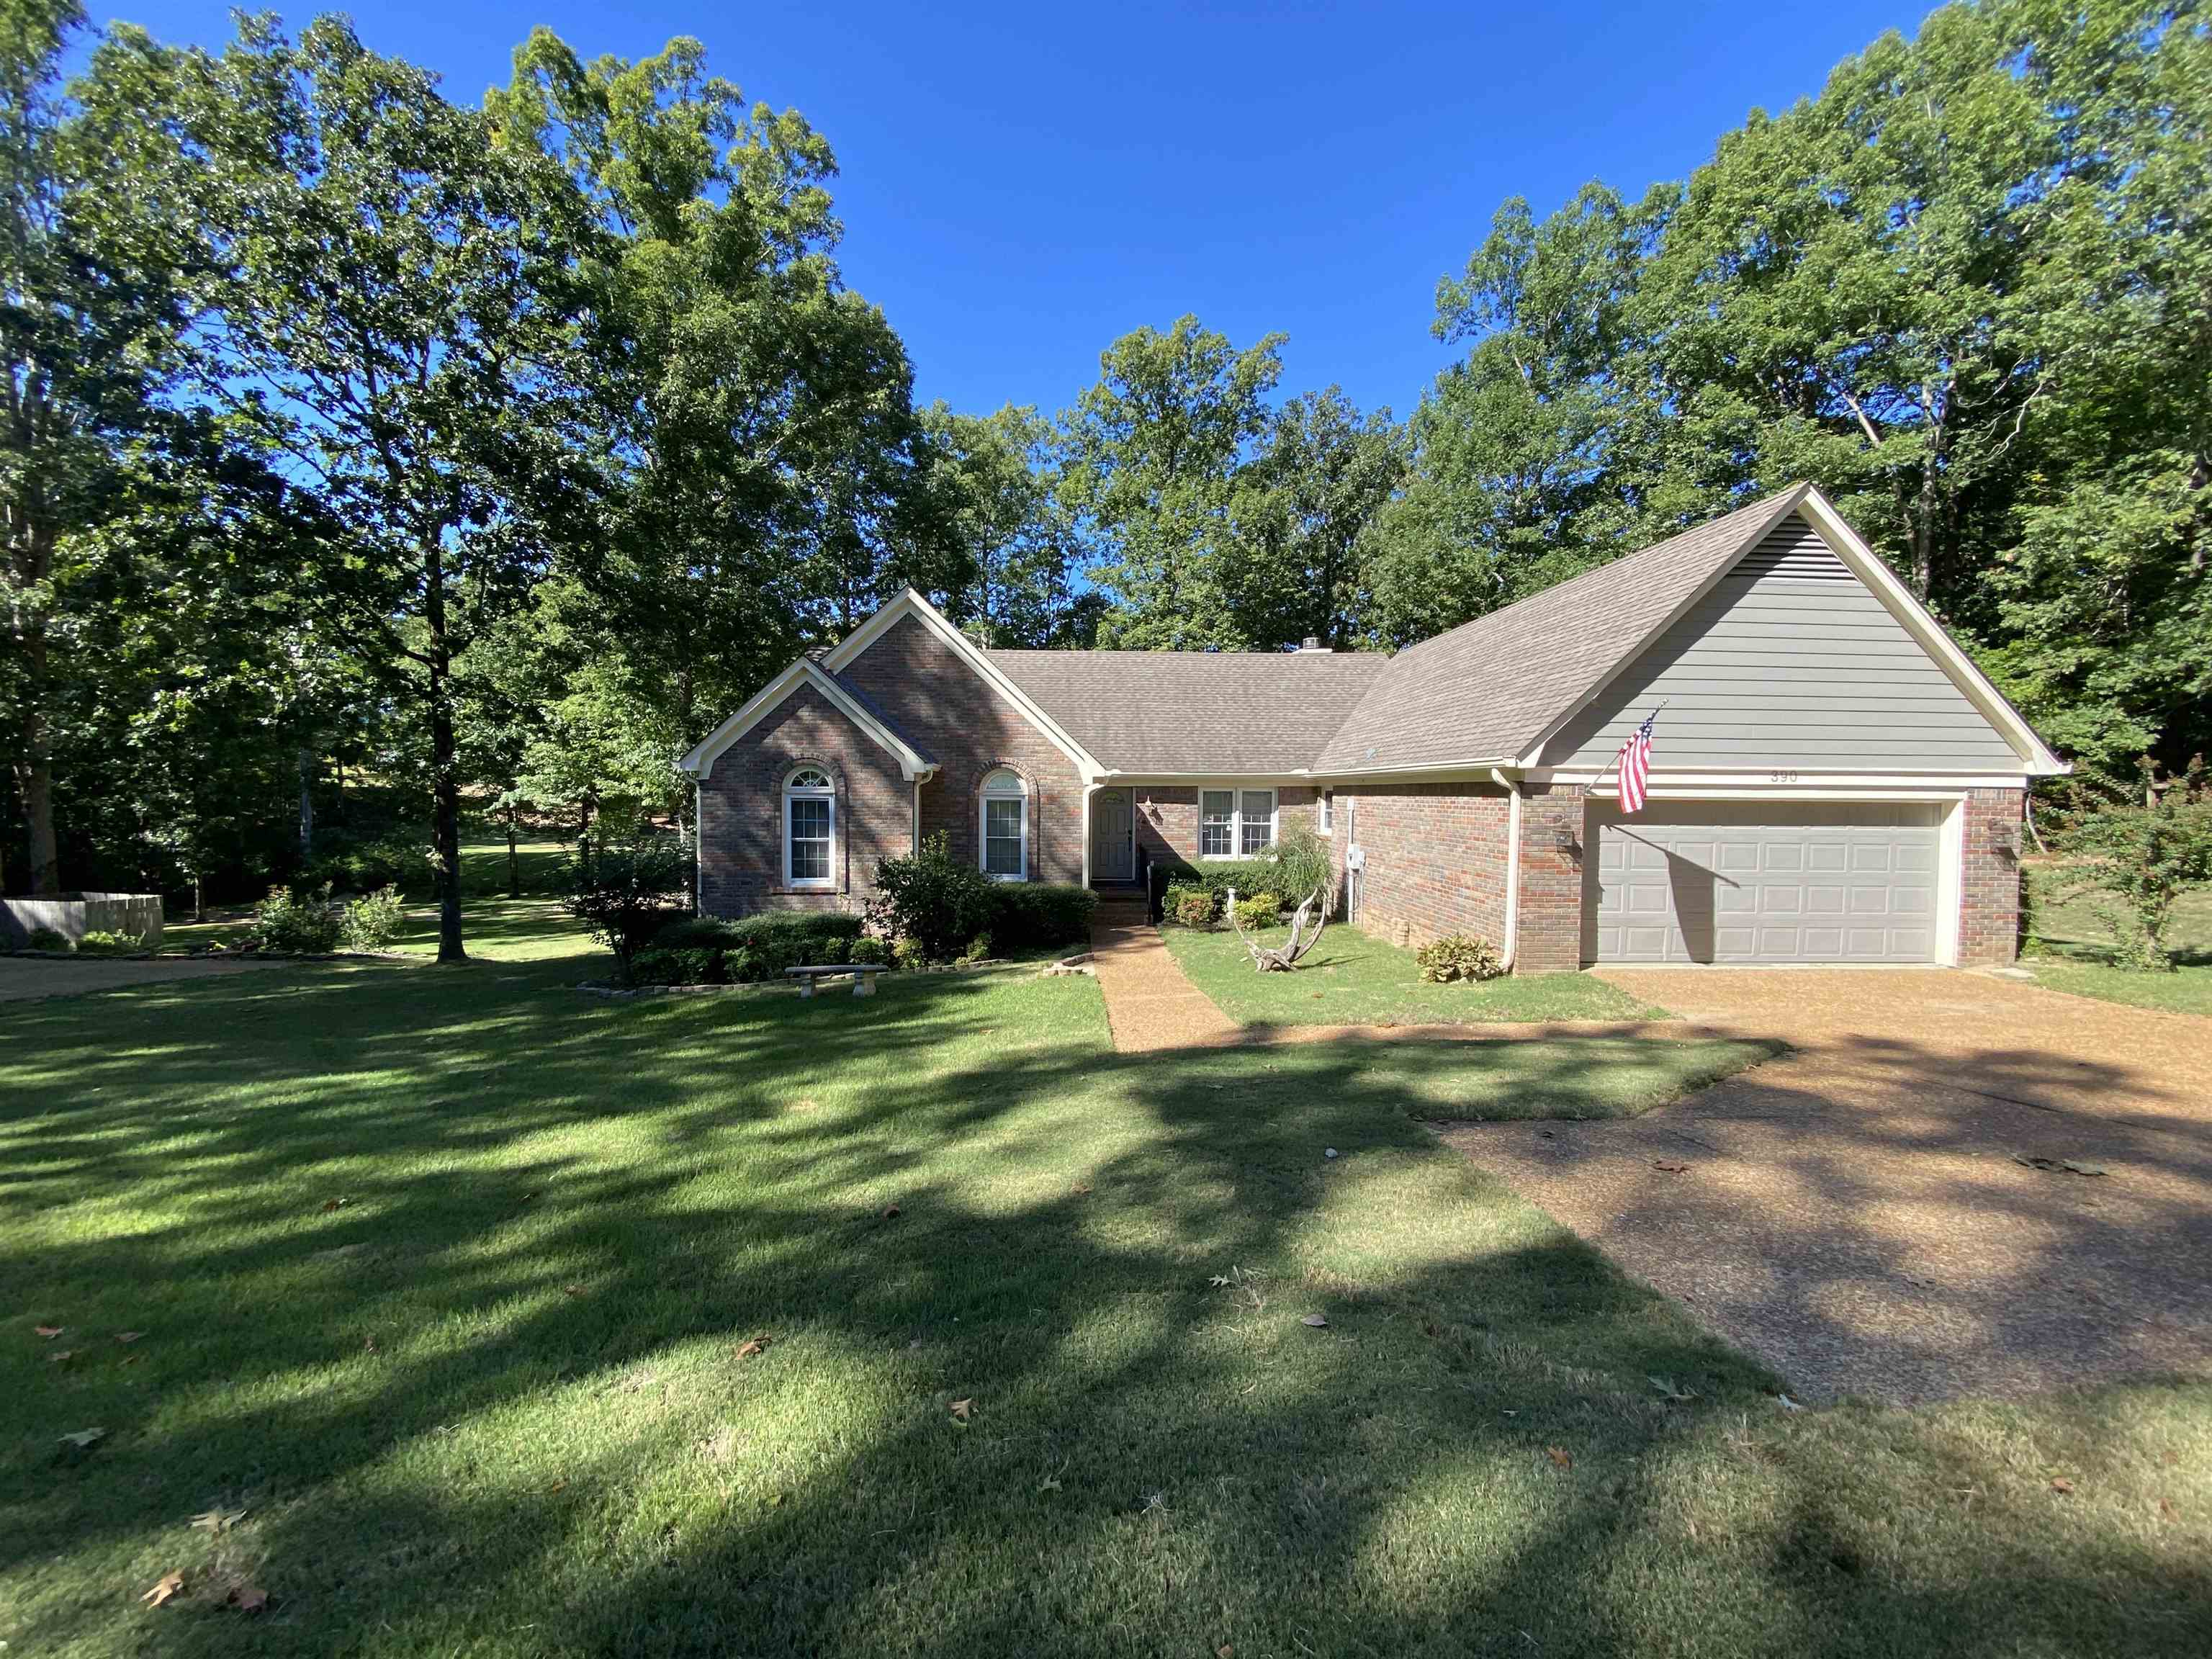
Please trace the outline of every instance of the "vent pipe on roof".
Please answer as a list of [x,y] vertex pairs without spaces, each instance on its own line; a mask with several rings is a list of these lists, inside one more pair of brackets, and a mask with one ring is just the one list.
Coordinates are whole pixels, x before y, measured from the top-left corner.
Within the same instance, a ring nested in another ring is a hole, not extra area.
[[1304,638],[1297,648],[1297,654],[1333,654],[1333,648],[1322,647],[1318,636],[1309,635]]

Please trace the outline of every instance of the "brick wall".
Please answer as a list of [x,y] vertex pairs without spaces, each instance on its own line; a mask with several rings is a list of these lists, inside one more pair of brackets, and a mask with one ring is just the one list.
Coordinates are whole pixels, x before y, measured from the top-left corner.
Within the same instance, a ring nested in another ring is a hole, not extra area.
[[1581,786],[1524,785],[1517,944],[1515,970],[1518,974],[1575,970],[1582,965],[1585,794]]
[[[1201,787],[1139,785],[1128,787],[1133,793],[1137,842],[1142,856],[1147,853],[1152,863],[1173,866],[1199,858],[1199,802]],[[1277,788],[1277,817],[1279,835],[1296,825],[1316,828],[1318,791],[1308,786],[1285,786]]]
[[2021,866],[2017,852],[2025,801],[2024,791],[2014,789],[1978,789],[1969,791],[1965,798],[1959,917],[1959,958],[1960,966],[2002,965],[2012,962],[2016,955]]
[[[802,687],[714,762],[712,774],[700,783],[701,897],[705,914],[733,917],[769,908],[858,910],[871,890],[872,872],[881,857],[907,853],[911,844],[912,789],[896,761],[811,687]],[[835,889],[793,890],[782,884],[783,782],[797,766],[811,763],[829,774],[836,791]]]
[[1468,932],[1503,946],[1509,800],[1504,792],[1490,784],[1433,783],[1334,791],[1335,841],[1340,864],[1348,842],[1355,837],[1364,855],[1358,927],[1393,943],[1417,945],[1443,934]]
[[946,834],[955,857],[973,864],[980,861],[978,798],[984,776],[1001,766],[1018,772],[1030,784],[1030,879],[1074,884],[1082,880],[1084,791],[1077,769],[1061,750],[921,623],[908,616],[872,642],[840,676],[884,714],[900,732],[939,765],[939,774],[921,787],[923,835]]

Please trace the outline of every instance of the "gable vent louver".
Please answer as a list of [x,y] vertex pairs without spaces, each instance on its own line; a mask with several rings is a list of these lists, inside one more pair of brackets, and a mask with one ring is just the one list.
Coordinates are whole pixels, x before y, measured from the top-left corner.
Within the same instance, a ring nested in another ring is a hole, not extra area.
[[1754,580],[1764,579],[1793,581],[1850,583],[1856,580],[1841,560],[1811,526],[1800,523],[1778,527],[1743,556],[1729,575],[1735,580]]

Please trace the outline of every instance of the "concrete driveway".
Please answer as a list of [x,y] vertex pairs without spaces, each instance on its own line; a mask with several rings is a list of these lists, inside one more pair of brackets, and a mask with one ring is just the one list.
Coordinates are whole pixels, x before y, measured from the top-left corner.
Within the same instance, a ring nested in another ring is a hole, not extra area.
[[1607,970],[1612,983],[1717,1030],[1784,1039],[1793,1053],[1633,1121],[1455,1126],[1446,1139],[1814,1399],[1854,1395],[1908,1402],[1963,1393],[2018,1393],[2143,1373],[2212,1371],[2212,1019],[2119,1007],[1978,974],[1936,971]]

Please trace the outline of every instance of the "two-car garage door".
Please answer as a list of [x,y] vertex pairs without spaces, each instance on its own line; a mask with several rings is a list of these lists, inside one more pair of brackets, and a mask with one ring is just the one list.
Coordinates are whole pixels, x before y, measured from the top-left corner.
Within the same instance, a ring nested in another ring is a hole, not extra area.
[[1942,809],[1930,804],[1652,802],[1631,817],[1593,800],[1589,809],[1583,916],[1583,956],[1585,963],[1925,963],[1936,960]]

